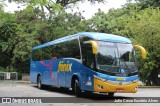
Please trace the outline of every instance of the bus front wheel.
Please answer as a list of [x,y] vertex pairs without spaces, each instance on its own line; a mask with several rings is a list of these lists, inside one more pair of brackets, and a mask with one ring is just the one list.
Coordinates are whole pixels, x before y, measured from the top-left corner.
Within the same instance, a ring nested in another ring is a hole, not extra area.
[[79,97],[81,94],[80,84],[78,79],[75,79],[74,82],[74,86],[73,90],[74,90],[76,96]]

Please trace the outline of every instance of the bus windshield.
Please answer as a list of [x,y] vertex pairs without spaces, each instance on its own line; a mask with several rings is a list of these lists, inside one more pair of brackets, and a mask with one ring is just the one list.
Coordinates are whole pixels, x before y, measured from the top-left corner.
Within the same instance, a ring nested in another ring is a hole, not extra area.
[[120,73],[128,73],[138,71],[137,68],[136,62],[135,59],[135,52],[133,48],[133,45],[132,44],[120,43],[116,43],[108,42],[98,41],[98,52],[96,56],[96,65],[97,69],[105,71],[112,73],[119,73],[123,68],[123,72]]

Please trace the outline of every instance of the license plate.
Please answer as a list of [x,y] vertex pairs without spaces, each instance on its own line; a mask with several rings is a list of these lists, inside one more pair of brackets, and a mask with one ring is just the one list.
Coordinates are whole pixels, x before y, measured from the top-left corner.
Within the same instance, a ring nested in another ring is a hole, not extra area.
[[116,92],[123,92],[124,90],[120,88],[116,89]]

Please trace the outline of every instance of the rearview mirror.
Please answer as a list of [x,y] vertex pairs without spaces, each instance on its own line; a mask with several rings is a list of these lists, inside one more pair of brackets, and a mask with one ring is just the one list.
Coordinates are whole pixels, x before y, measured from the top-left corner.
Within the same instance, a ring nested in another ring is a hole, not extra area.
[[146,51],[142,46],[138,45],[134,45],[134,48],[136,48],[140,49],[142,54],[142,58],[145,59],[146,57]]
[[91,44],[92,46],[92,50],[93,54],[97,54],[98,50],[98,46],[96,42],[91,40],[90,41],[86,41],[83,43]]

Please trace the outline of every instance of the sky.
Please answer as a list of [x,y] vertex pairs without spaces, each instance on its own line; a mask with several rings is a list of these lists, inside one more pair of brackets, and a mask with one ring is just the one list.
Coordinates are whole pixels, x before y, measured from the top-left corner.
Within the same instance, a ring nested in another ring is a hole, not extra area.
[[[114,9],[119,8],[127,2],[126,0],[107,0],[107,3],[103,4],[104,3],[98,3],[100,4],[96,3],[97,4],[92,5],[88,2],[82,3],[84,4],[80,3],[79,5],[79,9],[82,13],[83,16],[87,19],[91,18],[95,13],[97,13],[99,8],[106,13],[107,13],[110,8],[116,8]],[[76,11],[78,11],[78,9],[74,9],[74,13]]]
[[[75,12],[76,12],[80,11],[85,18],[85,19],[89,19],[90,18],[97,12],[98,12],[98,9],[100,9],[106,13],[107,13],[110,8],[119,8],[126,3],[126,0],[107,0],[107,3],[103,4],[104,3],[99,3],[98,5],[98,3],[91,5],[89,2],[81,3],[78,4],[79,9],[75,8],[72,10],[67,10],[67,12],[72,12],[70,13]],[[19,6],[20,7],[22,8],[18,8],[18,6],[17,4],[13,3],[6,3],[7,5],[8,6],[4,8],[5,12],[14,12],[16,10],[24,9],[24,7]]]

